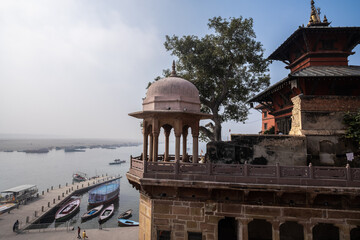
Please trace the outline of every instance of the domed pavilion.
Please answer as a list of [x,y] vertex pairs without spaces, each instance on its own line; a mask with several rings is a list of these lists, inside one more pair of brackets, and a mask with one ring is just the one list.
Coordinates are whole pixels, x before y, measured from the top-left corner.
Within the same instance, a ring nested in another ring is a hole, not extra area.
[[[194,163],[198,162],[198,149],[199,121],[202,119],[208,119],[212,116],[209,114],[201,113],[200,106],[199,92],[195,85],[188,81],[176,75],[175,66],[175,61],[173,63],[171,76],[159,80],[151,84],[146,94],[146,98],[143,101],[143,111],[131,113],[129,115],[136,118],[143,119],[143,152],[142,157],[144,161],[157,161],[161,159],[165,161],[169,161],[169,138],[171,130],[174,129],[175,139],[175,161],[189,161],[190,159],[187,153],[187,137],[190,127],[192,137],[193,155],[191,159]],[[158,152],[158,147],[159,135],[162,127],[165,135],[165,148],[164,157],[160,158]],[[182,157],[180,154],[180,147],[181,135],[183,140],[182,149]],[[150,152],[148,157],[148,147]]]

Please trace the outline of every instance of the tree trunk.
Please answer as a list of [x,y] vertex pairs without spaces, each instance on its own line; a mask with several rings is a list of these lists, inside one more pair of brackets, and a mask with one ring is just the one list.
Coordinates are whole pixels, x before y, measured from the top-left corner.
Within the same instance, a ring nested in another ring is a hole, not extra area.
[[214,119],[213,119],[215,124],[214,131],[214,140],[217,141],[222,141],[221,131],[222,129],[221,123],[220,119],[214,117]]

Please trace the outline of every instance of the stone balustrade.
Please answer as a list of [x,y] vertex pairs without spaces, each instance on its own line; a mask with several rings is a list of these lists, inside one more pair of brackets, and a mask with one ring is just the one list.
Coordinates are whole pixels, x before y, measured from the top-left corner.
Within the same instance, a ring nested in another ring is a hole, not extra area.
[[312,166],[290,166],[270,165],[231,164],[214,164],[210,162],[206,163],[168,162],[161,161],[155,162],[146,161],[145,164],[139,157],[131,158],[131,163],[130,174],[134,175],[141,178],[167,179],[201,181],[239,183],[266,184],[294,185],[309,186],[327,186],[350,187],[360,187],[360,168],[340,167],[334,167]]

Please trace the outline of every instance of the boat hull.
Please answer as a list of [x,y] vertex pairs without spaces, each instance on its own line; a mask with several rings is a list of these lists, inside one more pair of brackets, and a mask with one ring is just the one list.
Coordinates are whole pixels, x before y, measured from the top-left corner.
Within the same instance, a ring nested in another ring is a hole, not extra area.
[[98,206],[94,208],[93,208],[84,214],[81,218],[82,221],[85,221],[90,219],[94,217],[100,213],[103,207],[103,205],[100,205]]
[[[93,190],[89,193],[89,197],[88,202],[90,207],[101,205],[99,204],[104,204],[104,205],[113,201],[118,198],[120,189],[120,184],[118,183],[111,183],[113,184],[101,186]],[[109,190],[106,188],[109,187]]]
[[128,227],[133,226],[139,226],[139,223],[131,220],[123,219],[118,219],[118,222],[119,226],[124,226]]
[[132,215],[132,209],[130,209],[122,213],[118,216],[118,219],[127,219],[131,217]]
[[106,221],[113,215],[114,211],[114,204],[111,204],[102,211],[99,216],[99,222],[104,222]]
[[67,203],[56,212],[55,217],[55,221],[63,221],[73,216],[74,215],[78,212],[80,208],[80,204],[81,200],[80,199],[76,199]]

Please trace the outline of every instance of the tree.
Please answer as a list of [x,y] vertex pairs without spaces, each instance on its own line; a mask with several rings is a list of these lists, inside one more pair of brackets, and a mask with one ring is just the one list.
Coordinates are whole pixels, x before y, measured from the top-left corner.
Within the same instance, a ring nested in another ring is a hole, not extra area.
[[208,29],[213,29],[214,33],[205,35],[203,38],[191,35],[181,37],[175,36],[166,36],[165,48],[173,55],[178,57],[177,66],[177,71],[182,77],[191,81],[199,90],[202,107],[202,111],[213,115],[212,119],[214,123],[200,129],[201,133],[211,140],[221,141],[221,124],[226,121],[232,120],[238,122],[244,122],[247,118],[249,108],[246,104],[246,100],[250,98],[255,93],[269,85],[268,65],[268,61],[263,58],[263,49],[261,43],[255,40],[256,36],[253,27],[253,20],[240,17],[236,18],[224,19],[220,17],[209,18]]
[[344,119],[343,120],[344,122],[348,127],[346,131],[345,137],[352,140],[359,146],[360,146],[360,109],[356,112],[349,112],[344,115]]

